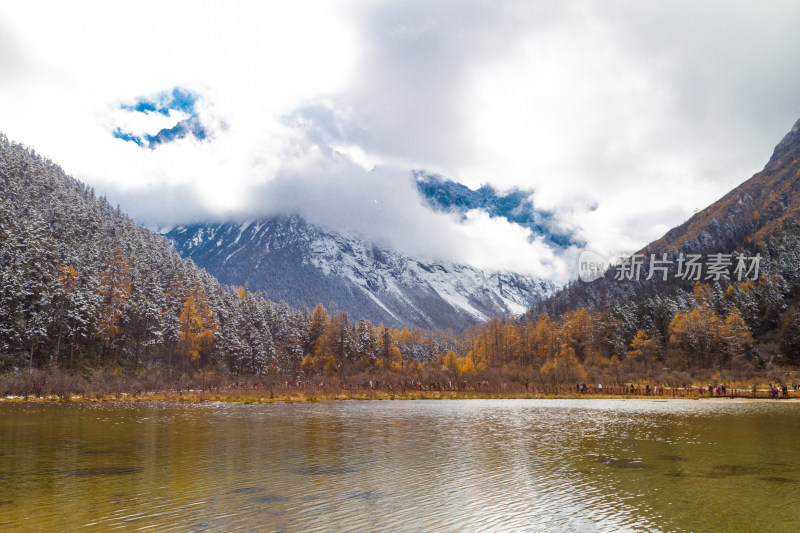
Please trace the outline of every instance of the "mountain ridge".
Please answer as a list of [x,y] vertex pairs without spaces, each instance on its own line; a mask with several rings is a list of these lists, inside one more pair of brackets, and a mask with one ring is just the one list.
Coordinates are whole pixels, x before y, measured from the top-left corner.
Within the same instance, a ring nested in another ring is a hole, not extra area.
[[703,251],[725,252],[731,252],[737,247],[758,245],[763,244],[768,236],[780,230],[786,221],[797,218],[800,212],[800,121],[799,119],[776,146],[764,168],[680,225],[670,230],[663,236],[647,245],[642,251],[646,253],[672,253],[682,250],[694,252]]
[[532,230],[531,238],[542,236],[545,240],[561,249],[582,244],[573,233],[558,227],[554,220],[554,213],[536,208],[533,203],[534,191],[513,188],[503,193],[499,192],[492,186],[485,184],[474,190],[462,184],[435,174],[429,174],[422,171],[414,171],[418,191],[430,208],[442,212],[455,213],[464,217],[469,211],[479,209],[493,218],[505,218],[508,222]]
[[[718,311],[723,314],[736,307],[755,334],[771,339],[768,350],[776,354],[774,338],[790,303],[800,297],[800,222],[800,120],[777,144],[765,167],[683,223],[675,227],[637,252],[643,256],[640,280],[621,279],[616,268],[612,267],[599,279],[589,282],[575,280],[533,307],[528,316],[544,313],[554,316],[561,316],[581,308],[608,311],[616,319],[628,324],[627,333],[629,343],[639,327],[652,332],[653,328],[668,340],[668,323],[664,319],[677,311],[697,305],[694,295],[696,281],[709,285]],[[705,271],[699,280],[678,277],[678,267],[680,255],[696,254],[706,259],[717,254],[743,253],[750,257],[759,256],[759,278],[751,280],[739,280],[736,276],[708,279]],[[648,280],[651,255],[661,261],[664,253],[668,262],[668,280],[662,281],[660,275]]]
[[445,261],[421,261],[399,252],[382,248],[357,236],[340,234],[310,223],[298,215],[280,215],[237,223],[232,222],[178,226],[162,231],[182,256],[189,258],[228,285],[248,285],[250,289],[261,291],[268,299],[285,301],[290,305],[297,306],[332,301],[341,309],[358,318],[366,318],[375,323],[442,329],[458,329],[504,314],[521,314],[531,305],[555,289],[552,284],[519,274],[481,270]]

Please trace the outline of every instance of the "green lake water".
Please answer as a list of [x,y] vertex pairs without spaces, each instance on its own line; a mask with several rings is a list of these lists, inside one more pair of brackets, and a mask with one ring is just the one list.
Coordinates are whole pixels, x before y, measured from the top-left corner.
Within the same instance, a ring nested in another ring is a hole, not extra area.
[[140,403],[58,404],[0,402],[0,531],[304,531],[789,531],[800,526],[800,403],[787,402],[566,400],[467,400],[463,401],[387,401],[257,405]]

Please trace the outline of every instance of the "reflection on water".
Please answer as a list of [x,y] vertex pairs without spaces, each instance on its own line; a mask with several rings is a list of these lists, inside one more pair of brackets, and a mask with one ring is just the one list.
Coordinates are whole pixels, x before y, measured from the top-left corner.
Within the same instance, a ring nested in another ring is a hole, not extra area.
[[336,402],[301,405],[53,404],[0,404],[0,531],[126,530],[131,531],[514,531],[659,531],[782,530],[800,519],[800,404],[570,400],[469,400],[451,401]]

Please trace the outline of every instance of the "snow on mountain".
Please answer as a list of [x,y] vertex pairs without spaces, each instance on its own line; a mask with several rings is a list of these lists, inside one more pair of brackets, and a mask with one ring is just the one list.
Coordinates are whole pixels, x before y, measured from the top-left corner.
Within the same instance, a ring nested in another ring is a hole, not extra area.
[[377,323],[434,328],[461,328],[502,314],[519,314],[555,290],[552,284],[529,276],[505,272],[490,272],[447,262],[429,262],[417,260],[399,252],[382,249],[354,235],[344,235],[324,230],[297,216],[277,216],[241,223],[203,224],[176,227],[162,232],[183,257],[188,257],[226,284],[249,286],[250,290],[261,290],[267,298],[284,301],[294,306],[336,303],[338,309],[347,311],[353,319],[365,318]]

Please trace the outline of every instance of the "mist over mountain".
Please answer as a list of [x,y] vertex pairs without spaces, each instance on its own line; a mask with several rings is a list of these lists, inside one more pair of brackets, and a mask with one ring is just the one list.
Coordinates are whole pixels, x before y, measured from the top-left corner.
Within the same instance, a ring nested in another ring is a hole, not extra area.
[[[628,347],[639,330],[658,340],[664,357],[674,332],[673,316],[705,305],[724,318],[734,311],[743,318],[756,340],[755,362],[762,365],[765,360],[800,361],[800,229],[800,120],[778,145],[763,169],[722,197],[635,254],[641,266],[635,276],[634,259],[630,258],[610,267],[602,278],[589,282],[575,280],[535,306],[529,316],[568,316],[580,308],[606,313],[606,320],[616,324],[619,346]],[[687,263],[693,257],[700,266],[695,275],[688,275]],[[702,338],[694,339],[694,350],[702,351]],[[749,268],[745,273],[736,270],[740,262]],[[720,267],[715,270],[710,267],[715,263]]]
[[[103,197],[96,197],[93,189],[66,174],[58,165],[0,134],[0,345],[0,371],[49,366],[85,372],[107,365],[133,371],[155,368],[184,370],[206,364],[224,371],[260,373],[298,368],[302,359],[309,317],[308,310],[296,311],[251,294],[236,294],[190,261],[182,259],[164,238],[139,225]],[[200,308],[207,310],[202,329],[213,334],[213,341],[187,349],[187,333]]]
[[336,307],[356,319],[366,318],[377,324],[459,329],[501,315],[521,313],[554,290],[553,284],[530,276],[504,272],[485,271],[445,261],[422,261],[399,252],[381,248],[356,235],[344,235],[307,222],[300,215],[267,217],[242,223],[200,224],[175,227],[164,233],[179,253],[213,274],[224,284],[247,285],[251,291],[260,291],[271,300],[282,300],[293,306],[335,302]]
[[[150,372],[180,375],[209,368],[224,374],[311,376],[324,371],[312,362],[321,354],[338,365],[324,372],[367,371],[398,366],[410,361],[435,361],[439,355],[457,347],[453,333],[398,330],[361,320],[351,321],[342,309],[325,310],[321,296],[339,296],[354,288],[330,275],[328,285],[317,286],[320,262],[302,264],[302,248],[288,246],[301,241],[336,252],[336,245],[359,246],[352,239],[333,242],[295,216],[276,220],[271,241],[256,223],[228,227],[233,242],[251,236],[263,237],[269,260],[285,261],[283,272],[302,288],[315,310],[265,300],[257,291],[225,286],[189,259],[182,259],[166,239],[139,225],[89,187],[65,173],[58,165],[0,133],[0,372],[49,368],[90,375],[102,367],[137,374]],[[528,300],[514,300],[521,292],[529,296],[534,290],[512,275],[498,275],[490,279],[499,287],[497,294],[479,295],[458,308],[458,301],[449,306],[427,294],[412,295],[418,313],[454,312],[450,323],[457,327],[459,320],[478,321],[480,312],[524,308]],[[453,292],[446,296],[456,301],[469,291],[454,283],[473,281],[474,272],[455,269],[455,275],[371,248],[360,251],[406,279],[416,279],[421,268],[432,282],[438,276],[452,279],[442,288]],[[336,270],[351,268],[348,258],[324,256]],[[191,234],[198,245],[212,233],[209,226]],[[215,246],[223,238],[220,232],[208,241]],[[392,280],[387,280],[386,291],[397,289]],[[302,367],[307,355],[313,364]],[[254,266],[240,262],[241,270]]]

